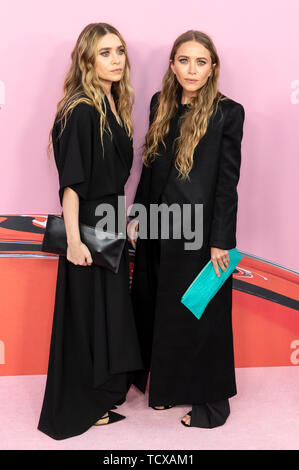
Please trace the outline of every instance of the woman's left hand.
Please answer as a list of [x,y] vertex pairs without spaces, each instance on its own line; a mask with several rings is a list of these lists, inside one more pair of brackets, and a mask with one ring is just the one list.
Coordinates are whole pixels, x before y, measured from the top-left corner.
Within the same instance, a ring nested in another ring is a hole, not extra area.
[[215,271],[218,277],[220,277],[219,266],[218,268],[219,265],[222,271],[226,271],[227,268],[229,264],[229,251],[227,250],[220,249],[215,247],[211,247],[211,260]]

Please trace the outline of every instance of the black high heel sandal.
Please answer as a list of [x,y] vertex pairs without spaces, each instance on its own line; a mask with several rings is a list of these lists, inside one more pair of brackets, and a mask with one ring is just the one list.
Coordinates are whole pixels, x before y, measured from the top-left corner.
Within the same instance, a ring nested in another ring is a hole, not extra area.
[[103,417],[97,420],[98,421],[100,421],[109,418],[108,422],[103,424],[97,423],[94,424],[94,426],[103,426],[109,424],[111,424],[117,422],[126,418],[126,417],[120,414],[109,410],[108,412],[108,416]]
[[164,410],[169,409],[175,406],[176,405],[160,405],[165,407],[161,409],[162,408],[157,408],[154,406],[150,407],[155,410],[160,411]]
[[[185,426],[189,428],[190,426],[191,428],[191,421],[190,419],[190,424],[186,424],[182,419],[181,422],[181,423]],[[187,413],[191,418],[191,411]]]

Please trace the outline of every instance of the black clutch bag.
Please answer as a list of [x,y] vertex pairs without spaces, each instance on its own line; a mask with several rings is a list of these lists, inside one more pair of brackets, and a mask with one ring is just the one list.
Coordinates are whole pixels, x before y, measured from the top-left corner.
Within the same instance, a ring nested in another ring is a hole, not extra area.
[[[79,223],[79,228],[81,240],[88,248],[91,254],[94,263],[100,266],[108,269],[115,273],[118,272],[121,256],[126,240],[126,236],[121,233],[115,233],[98,230],[94,227]],[[65,225],[63,217],[51,215],[49,213],[42,245],[42,252],[52,253],[60,255],[66,255],[67,247],[67,239]]]

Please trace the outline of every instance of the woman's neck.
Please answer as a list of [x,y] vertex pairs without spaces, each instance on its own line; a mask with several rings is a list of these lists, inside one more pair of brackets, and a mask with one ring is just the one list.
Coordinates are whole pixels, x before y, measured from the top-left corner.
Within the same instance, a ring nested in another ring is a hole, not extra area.
[[101,85],[104,92],[109,100],[111,100],[113,99],[112,92],[112,82],[103,80],[100,80]]
[[196,96],[196,92],[189,92],[183,89],[182,92],[181,99],[181,103],[182,105],[189,104],[191,103],[191,99]]

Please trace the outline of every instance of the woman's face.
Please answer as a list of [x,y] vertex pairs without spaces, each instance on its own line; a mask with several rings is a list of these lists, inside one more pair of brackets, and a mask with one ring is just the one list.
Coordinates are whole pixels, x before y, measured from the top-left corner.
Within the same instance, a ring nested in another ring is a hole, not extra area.
[[117,35],[111,33],[107,33],[107,34],[99,39],[97,47],[97,51],[95,63],[95,69],[97,72],[100,79],[101,80],[109,82],[115,82],[120,81],[123,75],[125,67],[126,57],[125,53],[125,49]]
[[205,84],[208,78],[212,73],[213,69],[216,64],[212,64],[210,53],[204,46],[196,41],[189,41],[180,45],[171,64],[171,68],[184,91],[188,93],[189,96],[195,96],[200,88]]

